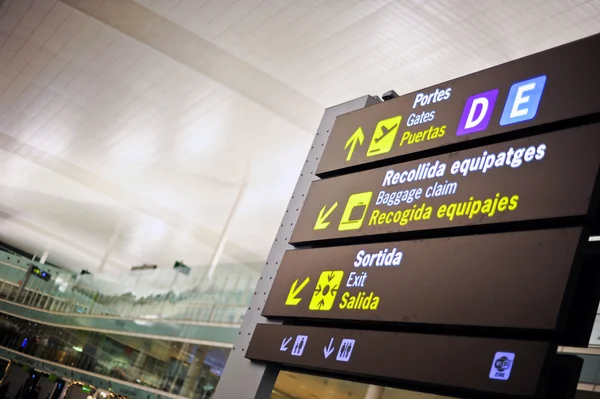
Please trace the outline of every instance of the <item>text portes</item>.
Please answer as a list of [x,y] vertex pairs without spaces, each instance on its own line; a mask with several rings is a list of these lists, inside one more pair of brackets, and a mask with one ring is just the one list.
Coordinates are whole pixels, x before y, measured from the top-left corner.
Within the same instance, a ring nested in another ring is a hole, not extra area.
[[451,95],[452,88],[441,89],[437,88],[432,93],[426,93],[420,92],[415,95],[414,103],[412,108],[414,109],[420,106],[422,107],[433,103],[437,103],[449,99]]

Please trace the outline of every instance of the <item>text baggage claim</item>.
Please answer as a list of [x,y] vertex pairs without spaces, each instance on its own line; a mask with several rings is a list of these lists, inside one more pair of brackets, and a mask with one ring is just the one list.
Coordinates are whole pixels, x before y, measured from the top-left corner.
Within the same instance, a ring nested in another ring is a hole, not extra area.
[[[506,167],[515,169],[526,163],[540,161],[546,156],[546,145],[542,143],[536,146],[532,146],[515,149],[511,147],[506,151],[491,154],[484,150],[481,156],[454,161],[450,167],[450,174],[466,176],[470,173],[485,173],[492,169]],[[518,208],[519,195],[503,196],[498,192],[493,198],[477,199],[471,196],[468,201],[445,204],[440,206],[437,210],[437,217],[452,220],[456,217],[465,216],[470,219],[480,214],[492,217],[498,212],[513,211]],[[432,198],[452,195],[456,193],[458,188],[458,183],[446,181],[436,182],[424,189],[422,187],[392,191],[381,190],[377,197],[375,205],[392,206],[398,206],[404,204],[410,204],[423,198]],[[385,175],[381,187],[388,187],[430,179],[444,177],[447,169],[446,163],[438,161],[432,162],[426,162],[419,164],[416,168],[402,171],[388,170]],[[429,220],[433,212],[433,208],[424,202],[420,205],[414,204],[411,208],[387,212],[376,209],[372,211],[368,225],[379,225],[397,223],[403,226],[413,221],[424,220]]]

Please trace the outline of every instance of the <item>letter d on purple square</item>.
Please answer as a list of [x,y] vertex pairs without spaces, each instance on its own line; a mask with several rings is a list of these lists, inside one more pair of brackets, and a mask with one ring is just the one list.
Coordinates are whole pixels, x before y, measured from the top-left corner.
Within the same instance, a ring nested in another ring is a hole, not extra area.
[[490,91],[485,92],[474,95],[468,98],[460,121],[456,133],[457,136],[469,134],[481,131],[486,129],[489,123],[499,91],[498,88]]

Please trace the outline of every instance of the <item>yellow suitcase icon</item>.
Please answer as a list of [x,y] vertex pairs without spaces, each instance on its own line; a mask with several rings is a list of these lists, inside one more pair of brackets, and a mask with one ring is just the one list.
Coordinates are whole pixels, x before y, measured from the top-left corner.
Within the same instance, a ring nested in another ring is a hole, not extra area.
[[339,231],[356,230],[362,226],[372,196],[372,192],[364,192],[351,195],[348,200],[338,228]]

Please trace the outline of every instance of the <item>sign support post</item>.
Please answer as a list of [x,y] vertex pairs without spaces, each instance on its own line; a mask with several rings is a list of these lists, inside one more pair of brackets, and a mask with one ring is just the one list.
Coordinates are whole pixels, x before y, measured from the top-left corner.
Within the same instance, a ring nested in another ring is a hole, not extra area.
[[383,386],[373,385],[369,385],[365,398],[366,399],[382,399],[384,392],[385,388]]
[[280,263],[286,250],[294,248],[289,244],[290,238],[311,183],[317,179],[315,173],[329,135],[337,116],[373,105],[379,102],[375,97],[365,96],[327,109],[326,109],[286,211],[248,309],[243,321],[238,337],[230,354],[213,399],[269,399],[279,372],[279,366],[252,363],[245,356],[252,334],[257,324],[268,322],[261,314]]

